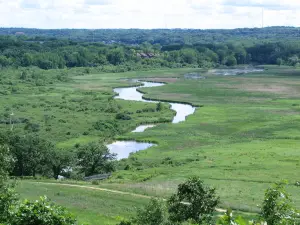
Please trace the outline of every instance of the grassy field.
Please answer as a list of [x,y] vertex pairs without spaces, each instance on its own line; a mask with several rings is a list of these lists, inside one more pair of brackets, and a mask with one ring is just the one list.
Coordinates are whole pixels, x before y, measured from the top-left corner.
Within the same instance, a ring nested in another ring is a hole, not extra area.
[[17,189],[21,194],[20,198],[25,198],[33,200],[37,200],[37,196],[43,196],[45,195],[50,199],[54,201],[58,204],[66,206],[72,213],[76,215],[80,224],[87,223],[91,225],[97,224],[114,225],[121,221],[122,219],[129,218],[136,214],[136,209],[148,203],[149,199],[137,197],[130,195],[121,195],[113,193],[99,191],[95,190],[53,185],[28,182],[25,181],[18,184]]
[[[125,136],[139,140],[148,139],[157,141],[158,146],[146,151],[137,153],[134,157],[134,163],[139,162],[144,170],[132,171],[122,171],[119,176],[125,180],[132,180],[140,176],[148,176],[152,178],[143,184],[153,186],[153,182],[161,187],[162,192],[174,189],[179,182],[192,175],[199,175],[210,184],[215,185],[218,189],[224,204],[236,208],[255,209],[257,204],[261,201],[264,189],[272,182],[287,178],[292,184],[299,180],[298,173],[300,166],[300,152],[297,144],[300,136],[299,124],[300,120],[299,109],[300,102],[299,95],[300,81],[298,75],[300,71],[288,69],[271,68],[260,74],[240,76],[209,76],[204,80],[193,81],[179,80],[166,86],[147,90],[149,96],[156,98],[187,101],[205,106],[198,109],[194,115],[190,116],[186,122],[176,125],[166,124],[139,134],[129,134]],[[291,186],[291,191],[298,206],[300,206],[299,188]]]
[[[103,182],[98,186],[119,190],[149,195],[166,197],[173,193],[179,183],[183,181],[189,176],[198,175],[207,183],[216,187],[221,198],[222,206],[241,210],[257,212],[266,188],[273,182],[285,179],[290,181],[289,191],[292,195],[296,205],[300,208],[300,188],[293,185],[296,181],[300,181],[299,175],[300,167],[300,151],[298,142],[300,138],[300,70],[284,67],[268,66],[266,71],[258,73],[239,76],[218,76],[206,74],[206,79],[196,80],[184,80],[182,75],[192,69],[135,72],[116,74],[93,74],[82,76],[76,76],[72,82],[55,85],[54,90],[69,92],[92,91],[97,93],[102,91],[111,93],[111,87],[128,85],[125,81],[117,80],[121,78],[140,78],[168,82],[167,86],[143,89],[148,97],[166,100],[181,101],[205,106],[197,109],[195,114],[189,117],[186,122],[178,124],[162,124],[143,133],[123,133],[131,130],[134,126],[148,117],[155,118],[158,116],[150,113],[141,118],[136,115],[135,119],[129,124],[123,124],[129,128],[115,138],[154,141],[159,145],[135,154],[119,163],[119,169],[110,180]],[[44,189],[38,188],[30,183],[21,183],[19,189],[23,197],[34,197],[43,193]],[[57,201],[68,207],[74,212],[90,221],[97,216],[92,213],[81,211],[79,206],[61,200],[56,196]],[[88,141],[98,136],[95,132],[85,137],[74,137],[60,141],[59,145],[68,146],[81,141]],[[137,103],[118,100],[117,104],[121,105],[123,110],[135,110],[140,107],[152,107],[141,103]],[[118,201],[127,206],[141,204],[145,201],[128,203],[124,196],[107,197],[108,204]],[[69,194],[71,200],[75,195],[82,198],[82,204],[91,197],[89,192],[83,191],[78,194],[75,190]],[[108,216],[113,221],[114,215],[129,216],[128,211],[120,209]],[[97,203],[99,219],[103,217],[108,209]],[[57,190],[49,188],[47,195],[53,196]],[[163,116],[167,118],[171,116],[172,112],[167,110]],[[131,170],[123,170],[128,164]],[[99,201],[105,199],[100,193]],[[95,121],[95,115],[88,117]],[[37,192],[29,191],[30,187]],[[99,198],[93,197],[94,202]]]
[[[32,200],[36,200],[38,195],[39,196],[47,195],[48,198],[57,203],[66,206],[77,217],[79,224],[102,225],[114,225],[123,220],[127,220],[136,215],[137,209],[141,208],[149,202],[150,197],[132,194],[124,192],[120,193],[116,193],[113,191],[100,190],[100,188],[94,185],[80,184],[75,184],[75,186],[65,186],[65,184],[55,182],[51,183],[47,183],[32,181],[21,181],[17,187],[17,191],[21,193],[20,197]],[[256,218],[256,214],[241,212],[237,211],[234,216],[241,215],[245,218],[251,219]],[[215,212],[215,219],[224,213],[221,212]]]
[[[137,125],[146,122],[150,123],[162,121],[171,121],[174,113],[167,105],[162,112],[152,112],[156,107],[155,105],[141,102],[127,102],[113,99],[114,93],[112,87],[123,86],[129,86],[128,82],[110,78],[104,82],[101,80],[92,80],[87,76],[86,80],[79,76],[74,82],[73,78],[63,82],[59,82],[56,77],[63,73],[59,70],[52,70],[46,71],[35,69],[31,71],[27,71],[28,76],[28,80],[20,80],[19,75],[21,72],[17,70],[12,70],[4,71],[0,74],[1,84],[0,103],[2,107],[0,109],[0,129],[7,130],[11,128],[10,119],[14,120],[14,131],[19,132],[25,129],[27,124],[33,124],[35,128],[34,132],[56,143],[61,148],[71,148],[77,143],[82,144],[100,139],[110,141],[115,135],[125,133],[135,129]],[[129,114],[132,120],[115,120],[116,116],[119,112]],[[65,72],[70,76],[82,75],[79,69]],[[35,80],[30,77],[36,74],[42,74],[43,79],[43,83],[37,83],[40,79]],[[109,127],[114,127],[114,129],[103,129],[94,126],[98,123],[104,123]],[[143,113],[137,113],[138,110],[144,110]],[[102,85],[98,89],[98,83]],[[13,112],[14,116],[9,116]],[[148,111],[143,109],[151,109]]]

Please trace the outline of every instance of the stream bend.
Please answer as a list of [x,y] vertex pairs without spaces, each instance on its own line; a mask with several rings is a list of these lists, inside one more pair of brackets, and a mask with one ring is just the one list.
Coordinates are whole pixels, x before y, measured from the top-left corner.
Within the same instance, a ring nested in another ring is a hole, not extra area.
[[[108,145],[107,146],[111,153],[117,154],[117,158],[118,160],[129,157],[130,153],[132,153],[150,148],[156,144],[148,143],[141,143],[134,141],[117,141],[113,143]],[[117,88],[114,89],[114,92],[118,94],[115,98],[116,99],[128,100],[133,101],[139,101],[153,103],[157,103],[160,101],[154,101],[143,99],[144,94],[138,91],[137,89],[145,87],[155,87],[164,86],[164,83],[150,82],[141,82],[143,85],[135,87]],[[194,113],[196,108],[188,104],[168,102],[171,106],[172,111],[173,110],[177,112],[172,121],[173,125],[174,124],[182,122],[186,120],[186,117]],[[153,124],[143,125],[137,127],[133,132],[143,132],[147,129],[157,126]],[[139,82],[136,79],[135,82]]]

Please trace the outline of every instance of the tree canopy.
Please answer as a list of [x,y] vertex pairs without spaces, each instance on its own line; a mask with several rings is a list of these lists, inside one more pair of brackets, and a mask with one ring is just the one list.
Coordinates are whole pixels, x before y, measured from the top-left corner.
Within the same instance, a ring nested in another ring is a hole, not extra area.
[[[58,69],[76,67],[98,67],[105,72],[121,72],[133,70],[166,67],[186,67],[184,66],[203,67],[232,66],[243,64],[273,64],[299,66],[300,50],[300,42],[294,32],[291,39],[288,35],[278,39],[280,32],[276,34],[276,28],[269,30],[274,32],[274,39],[258,39],[261,35],[257,34],[252,37],[250,32],[243,35],[236,33],[232,34],[232,39],[221,41],[213,39],[208,42],[204,41],[207,36],[197,36],[200,41],[188,42],[171,42],[172,39],[168,36],[173,30],[166,31],[166,35],[161,37],[165,41],[146,41],[140,42],[140,36],[136,37],[137,43],[133,44],[126,41],[124,43],[120,41],[109,42],[89,42],[85,40],[54,39],[47,36],[41,41],[37,38],[28,37],[0,36],[0,67],[28,67],[35,66],[45,70],[52,69]],[[194,34],[201,31],[192,31],[188,32],[178,31],[180,35],[185,35],[194,37]],[[126,32],[133,36],[142,31],[131,30]],[[31,79],[23,73],[20,77],[23,80]],[[216,35],[226,33],[226,31],[215,32],[217,31],[210,31]],[[112,38],[120,38],[115,34],[124,32],[118,29]],[[161,30],[156,30],[153,35],[159,35]],[[110,30],[103,34],[110,37]],[[175,29],[174,33],[178,33]]]

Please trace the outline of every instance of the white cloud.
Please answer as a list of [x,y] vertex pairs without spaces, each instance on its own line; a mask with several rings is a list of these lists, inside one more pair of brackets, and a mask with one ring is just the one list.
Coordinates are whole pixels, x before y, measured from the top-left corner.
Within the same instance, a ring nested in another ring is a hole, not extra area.
[[224,0],[223,4],[226,5],[237,7],[256,8],[263,8],[266,10],[291,10],[296,8],[300,9],[300,2],[297,0],[280,1],[268,0],[243,0],[239,1],[231,0]]
[[111,0],[85,0],[85,5],[108,5],[113,3],[113,1]]
[[24,9],[30,8],[34,8],[36,9],[40,8],[40,5],[38,0],[23,0],[21,3],[21,7]]
[[203,29],[212,28],[261,27],[262,12],[261,8],[264,8],[264,15],[265,26],[285,25],[296,26],[300,26],[300,0],[241,0],[237,1],[229,0],[125,0],[14,0],[6,1],[0,0],[0,26],[7,27],[26,27],[49,28],[166,28],[199,28]]

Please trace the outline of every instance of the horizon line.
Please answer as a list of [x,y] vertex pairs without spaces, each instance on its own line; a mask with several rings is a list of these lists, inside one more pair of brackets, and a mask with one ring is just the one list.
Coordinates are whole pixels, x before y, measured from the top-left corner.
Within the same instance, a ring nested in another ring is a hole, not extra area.
[[300,27],[294,26],[276,26],[256,27],[247,27],[227,28],[209,28],[205,29],[197,28],[45,28],[25,27],[1,27],[0,25],[0,29],[27,29],[46,30],[228,30],[247,29],[257,29],[276,28],[300,28]]

